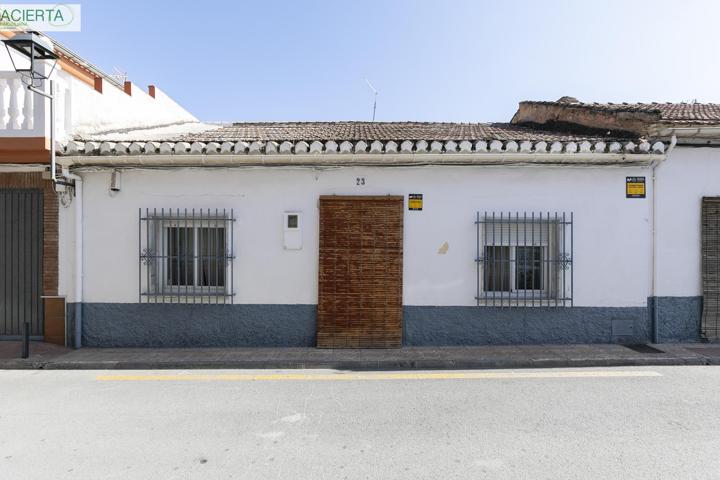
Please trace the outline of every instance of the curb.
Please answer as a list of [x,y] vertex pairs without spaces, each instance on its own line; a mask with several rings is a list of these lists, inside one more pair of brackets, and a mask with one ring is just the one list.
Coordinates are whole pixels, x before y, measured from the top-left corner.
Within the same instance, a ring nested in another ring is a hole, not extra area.
[[687,357],[596,358],[512,359],[505,358],[489,359],[472,359],[364,360],[320,360],[316,361],[280,360],[164,361],[79,361],[74,362],[60,361],[24,361],[20,360],[0,361],[0,370],[154,370],[177,369],[325,369],[348,370],[453,370],[497,369],[554,368],[607,367],[632,366],[655,366],[720,365],[720,358],[711,358],[700,356]]

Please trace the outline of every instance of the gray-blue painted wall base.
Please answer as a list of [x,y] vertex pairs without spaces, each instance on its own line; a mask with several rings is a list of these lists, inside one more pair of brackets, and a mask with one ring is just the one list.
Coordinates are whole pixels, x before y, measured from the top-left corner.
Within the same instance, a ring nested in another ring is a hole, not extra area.
[[441,346],[524,344],[618,343],[644,343],[648,341],[649,329],[647,307],[626,307],[620,308],[600,307],[549,308],[448,307],[405,306],[404,337],[406,345]]
[[[83,303],[82,343],[86,347],[195,347],[264,346],[272,347],[295,346],[315,346],[316,305],[216,305],[90,303]],[[76,304],[70,304],[69,309],[74,312]]]
[[[656,297],[658,325],[658,343],[671,342],[691,342],[699,340],[700,326],[702,311],[702,303],[703,299],[701,296],[693,297],[662,297]],[[649,299],[648,304],[651,309],[655,303],[654,303]]]
[[[256,346],[279,347],[310,347],[315,345],[316,319],[316,305],[241,304],[231,305],[209,305],[85,303],[83,307],[82,342],[87,347],[251,347]],[[650,341],[653,298],[648,298],[648,307],[520,308],[407,306],[403,308],[403,343],[407,346],[450,346],[473,345],[599,343],[645,343]],[[659,297],[660,342],[698,341],[702,298],[698,297]],[[74,330],[73,320],[76,304],[68,304],[69,333]]]

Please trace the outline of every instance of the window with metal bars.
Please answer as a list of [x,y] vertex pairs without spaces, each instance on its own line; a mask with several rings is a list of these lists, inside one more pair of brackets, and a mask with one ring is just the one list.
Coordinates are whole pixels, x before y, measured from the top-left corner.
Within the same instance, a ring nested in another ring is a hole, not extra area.
[[528,307],[533,306],[556,307],[573,305],[573,213],[519,212],[477,212],[476,219],[477,252],[476,256],[477,274],[476,301],[478,306],[513,306]]
[[162,209],[139,209],[139,296],[141,302],[162,303],[233,303],[233,283],[233,211],[202,209]]

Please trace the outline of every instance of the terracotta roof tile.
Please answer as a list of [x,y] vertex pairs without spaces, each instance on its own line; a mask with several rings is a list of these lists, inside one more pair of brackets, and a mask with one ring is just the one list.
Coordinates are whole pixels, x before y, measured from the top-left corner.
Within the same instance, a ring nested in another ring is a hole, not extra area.
[[184,135],[182,140],[203,142],[244,141],[341,141],[373,140],[388,141],[419,140],[434,141],[458,140],[547,141],[556,141],[609,140],[605,137],[575,135],[567,133],[545,131],[503,123],[455,123],[433,122],[373,122],[339,121],[337,122],[260,122],[236,123],[200,133]]

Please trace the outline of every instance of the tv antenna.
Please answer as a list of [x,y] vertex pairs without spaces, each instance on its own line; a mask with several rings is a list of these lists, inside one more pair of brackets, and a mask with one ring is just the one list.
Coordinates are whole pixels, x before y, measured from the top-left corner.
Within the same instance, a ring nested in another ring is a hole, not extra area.
[[367,78],[366,76],[364,79],[366,83],[373,93],[374,96],[373,107],[372,121],[374,122],[375,121],[376,111],[377,98],[378,92]]
[[110,77],[119,83],[122,84],[127,81],[127,72],[122,69],[119,67],[115,66],[114,68],[113,66],[113,74],[109,75]]

